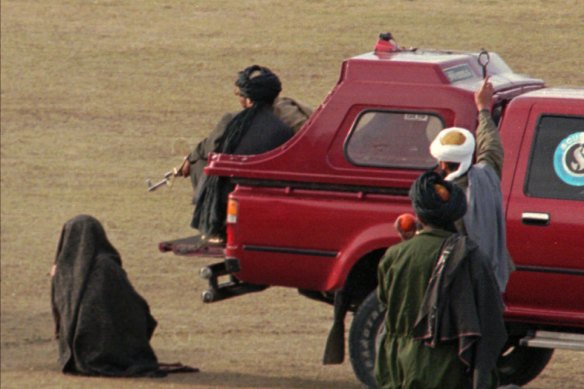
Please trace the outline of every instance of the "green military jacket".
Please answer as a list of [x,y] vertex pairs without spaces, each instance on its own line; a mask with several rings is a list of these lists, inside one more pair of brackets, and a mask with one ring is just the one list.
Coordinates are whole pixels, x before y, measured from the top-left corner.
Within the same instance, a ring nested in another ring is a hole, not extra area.
[[426,389],[437,388],[465,388],[471,384],[465,373],[465,367],[457,356],[458,348],[456,343],[446,343],[433,348],[426,347],[422,341],[413,338],[413,331],[417,316],[425,296],[425,292],[442,245],[451,232],[427,227],[413,238],[390,247],[381,261],[378,270],[378,287],[377,292],[379,300],[387,309],[382,337],[377,354],[375,366],[375,374],[379,388],[422,388]]

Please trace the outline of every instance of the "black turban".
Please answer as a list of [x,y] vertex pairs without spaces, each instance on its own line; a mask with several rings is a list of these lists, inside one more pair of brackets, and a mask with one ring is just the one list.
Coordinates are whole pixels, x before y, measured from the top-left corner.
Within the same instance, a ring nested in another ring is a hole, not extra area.
[[264,102],[270,104],[272,104],[281,91],[281,83],[278,77],[272,72],[268,68],[257,65],[253,65],[239,72],[239,74],[235,84],[240,90],[241,95],[249,98],[255,102]]
[[434,172],[426,172],[419,177],[413,184],[409,192],[409,194],[415,212],[421,221],[427,224],[452,230],[454,222],[462,217],[466,211],[466,199],[464,191],[455,184],[444,180],[440,175]]

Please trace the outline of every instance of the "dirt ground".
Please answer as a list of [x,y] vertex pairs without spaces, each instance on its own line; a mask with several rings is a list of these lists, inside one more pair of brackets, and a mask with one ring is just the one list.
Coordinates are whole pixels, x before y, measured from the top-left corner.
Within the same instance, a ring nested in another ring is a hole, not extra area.
[[[284,82],[284,95],[293,96],[316,108],[335,84],[342,59],[372,50],[378,33],[389,30],[405,46],[467,50],[487,49],[498,52],[515,71],[544,79],[549,86],[584,85],[582,38],[584,11],[579,0],[466,1],[462,0],[358,1],[328,0],[291,2],[263,0],[238,1],[96,0],[1,0],[1,388],[169,388],[189,386],[200,388],[360,388],[347,361],[339,366],[322,366],[320,362],[332,315],[332,307],[302,298],[294,289],[276,288],[216,304],[204,305],[198,296],[206,287],[197,270],[213,260],[178,257],[157,252],[158,241],[191,235],[190,183],[179,180],[171,187],[147,194],[145,179],[157,179],[180,161],[185,148],[191,147],[209,132],[223,113],[239,108],[231,90],[236,72],[255,62],[271,67]],[[49,272],[61,227],[66,220],[83,212],[101,219],[114,246],[121,252],[125,268],[136,289],[145,297],[159,323],[152,342],[161,361],[180,361],[200,368],[202,373],[177,375],[161,379],[109,379],[72,377],[59,374],[49,299]],[[558,351],[542,375],[525,387],[533,389],[584,388],[584,353]]]

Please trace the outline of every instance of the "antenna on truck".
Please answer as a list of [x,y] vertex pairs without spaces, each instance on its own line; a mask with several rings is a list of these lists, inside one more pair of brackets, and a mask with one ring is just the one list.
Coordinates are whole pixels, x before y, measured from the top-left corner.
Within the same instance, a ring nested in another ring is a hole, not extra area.
[[490,61],[490,57],[488,51],[483,48],[480,52],[477,59],[478,64],[482,67],[482,71],[483,79],[486,79],[487,75],[487,65],[488,65]]

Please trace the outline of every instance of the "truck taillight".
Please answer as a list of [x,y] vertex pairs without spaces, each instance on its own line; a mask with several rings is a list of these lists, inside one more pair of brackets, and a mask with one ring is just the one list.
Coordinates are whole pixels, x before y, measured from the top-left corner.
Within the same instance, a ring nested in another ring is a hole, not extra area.
[[233,246],[237,240],[236,237],[237,223],[239,206],[238,201],[233,199],[229,199],[227,206],[226,231],[226,241],[227,247]]
[[238,204],[237,200],[231,199],[228,200],[227,211],[227,221],[226,219],[227,224],[233,224],[237,223],[238,209]]

